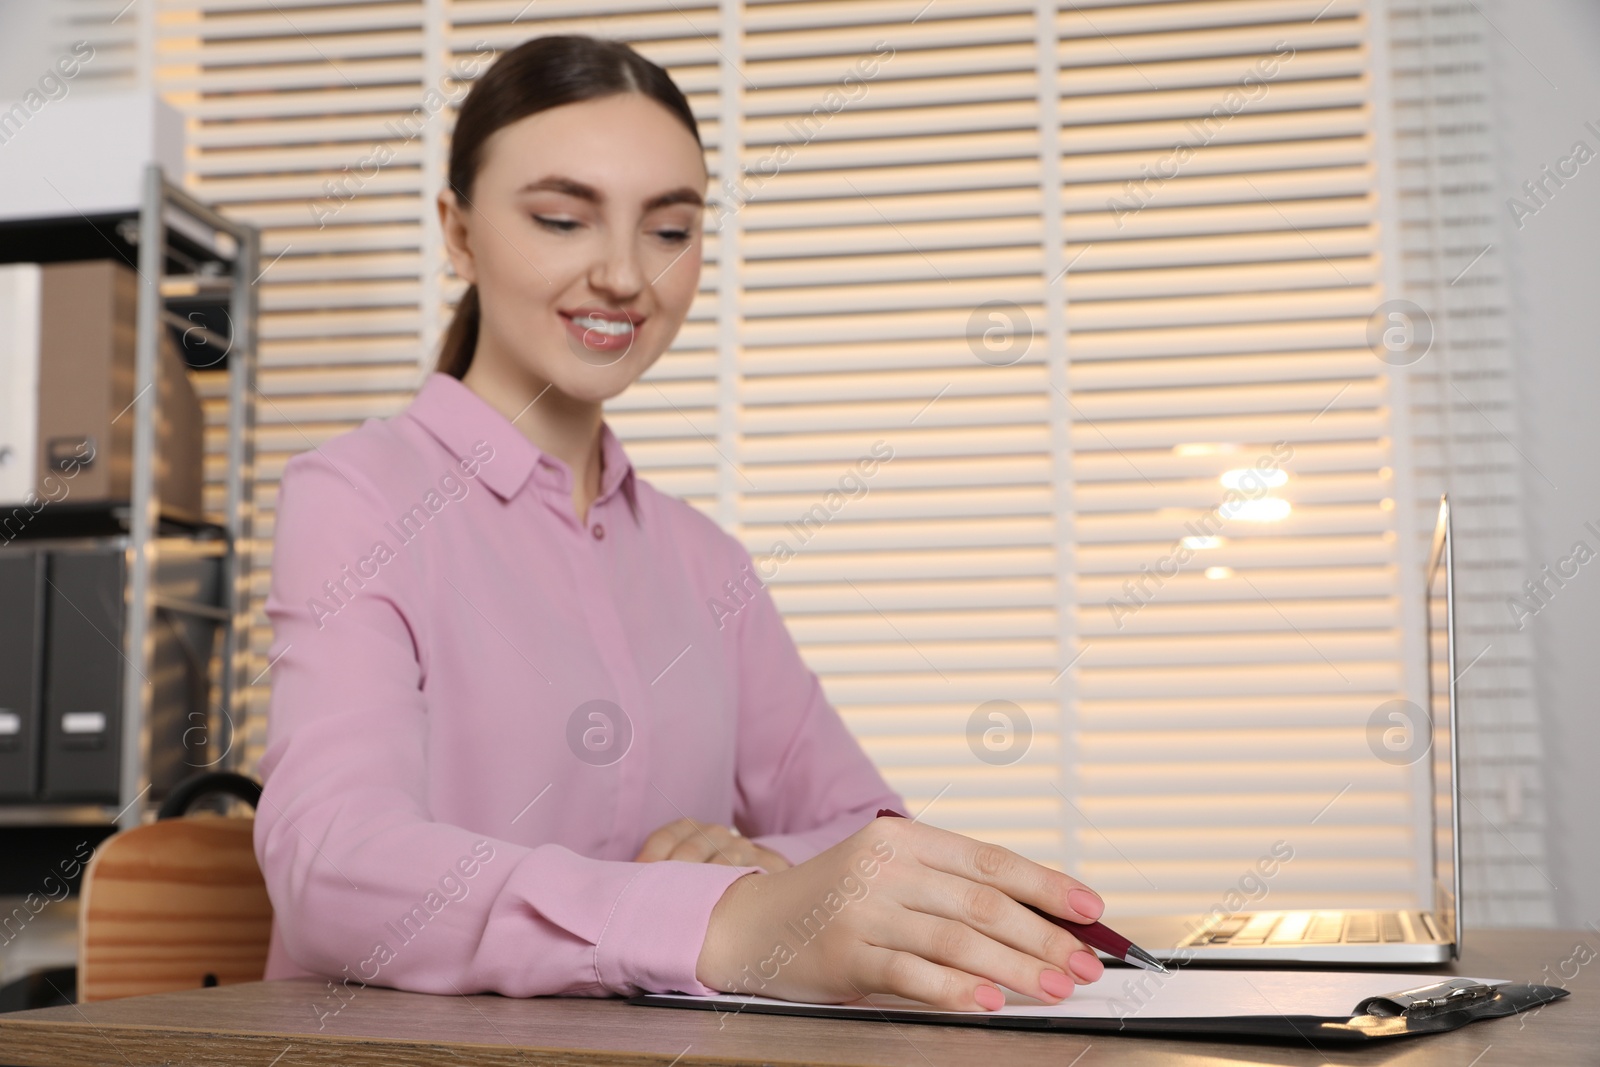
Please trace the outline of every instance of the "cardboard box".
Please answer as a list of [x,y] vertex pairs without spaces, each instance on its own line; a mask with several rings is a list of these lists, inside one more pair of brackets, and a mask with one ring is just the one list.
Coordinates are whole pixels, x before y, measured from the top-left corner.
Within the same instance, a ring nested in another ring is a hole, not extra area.
[[[36,338],[36,357],[13,351],[1,362],[16,379],[0,385],[15,395],[32,384],[36,397],[33,439],[12,444],[33,475],[24,479],[34,496],[50,503],[121,504],[131,500],[138,275],[112,260],[40,265],[37,320],[32,330],[14,332]],[[195,520],[202,517],[203,457],[203,411],[169,330],[163,325],[158,353],[155,488],[164,512]],[[15,496],[16,479],[6,485]],[[3,500],[0,504],[19,504],[23,500]]]

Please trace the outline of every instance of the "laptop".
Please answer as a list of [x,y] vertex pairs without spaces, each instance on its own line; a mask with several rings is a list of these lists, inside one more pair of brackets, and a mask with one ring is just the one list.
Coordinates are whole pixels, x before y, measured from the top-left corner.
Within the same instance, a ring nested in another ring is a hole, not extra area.
[[1428,910],[1308,910],[1247,912],[1184,916],[1131,917],[1117,920],[1117,929],[1161,961],[1225,963],[1408,965],[1438,963],[1459,958],[1462,930],[1458,902],[1460,892],[1459,781],[1457,769],[1456,641],[1449,499],[1442,496],[1425,576],[1429,703],[1431,742],[1427,755],[1431,770],[1434,901]]

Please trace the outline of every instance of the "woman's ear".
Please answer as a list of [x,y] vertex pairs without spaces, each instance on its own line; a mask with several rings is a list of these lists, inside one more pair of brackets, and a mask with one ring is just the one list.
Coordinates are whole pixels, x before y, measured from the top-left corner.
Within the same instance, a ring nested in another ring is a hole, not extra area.
[[442,237],[455,274],[469,284],[476,284],[475,264],[468,239],[466,214],[451,190],[447,188],[438,193],[437,201]]

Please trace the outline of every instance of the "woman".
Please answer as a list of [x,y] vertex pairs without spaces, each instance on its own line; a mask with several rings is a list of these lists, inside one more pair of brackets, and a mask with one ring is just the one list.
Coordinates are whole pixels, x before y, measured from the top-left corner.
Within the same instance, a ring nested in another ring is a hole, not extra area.
[[1095,955],[1017,900],[1084,922],[1104,907],[1081,883],[1003,850],[910,820],[874,817],[881,807],[903,808],[850,735],[800,657],[744,548],[694,509],[638,478],[601,409],[658,360],[684,322],[699,283],[706,169],[694,115],[668,74],[620,43],[549,36],[505,53],[468,94],[456,126],[439,218],[456,273],[470,283],[445,340],[440,363],[408,408],[292,458],[281,479],[271,596],[273,686],[255,846],[276,912],[267,978],[313,973],[431,993],[602,994],[735,991],[834,1002],[884,990],[957,1011],[998,1008],[1002,985],[1053,1004],[1103,972]]

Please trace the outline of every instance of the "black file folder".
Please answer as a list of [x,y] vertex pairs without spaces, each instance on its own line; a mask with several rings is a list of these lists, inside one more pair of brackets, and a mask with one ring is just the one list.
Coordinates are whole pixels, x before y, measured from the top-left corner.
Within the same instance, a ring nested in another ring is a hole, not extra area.
[[45,556],[40,552],[13,549],[0,554],[0,802],[22,802],[31,800],[38,787],[38,748],[40,735],[41,679],[40,657],[43,639]]
[[[1353,977],[1372,980],[1368,988],[1382,990],[1332,1014],[1270,1011],[1273,999],[1270,993],[1230,1014],[1225,1003],[1208,1014],[1185,1015],[1162,1014],[1157,1002],[1119,1015],[1055,1014],[1047,1007],[1022,1008],[1034,1014],[1013,1014],[1016,996],[999,1013],[939,1011],[894,997],[875,997],[867,1004],[827,1005],[734,996],[698,997],[674,994],[643,994],[629,1000],[636,1005],[714,1010],[725,1014],[748,1012],[875,1021],[1047,1031],[1114,1033],[1151,1036],[1239,1037],[1333,1044],[1347,1044],[1449,1031],[1478,1020],[1510,1015],[1568,996],[1566,989],[1465,978],[1438,979],[1430,976],[1397,976],[1425,982],[1396,987],[1394,975],[1338,975],[1341,983]],[[1202,987],[1213,976],[1229,976],[1227,971],[1183,971],[1184,983]],[[1270,987],[1274,976],[1287,975],[1286,981],[1299,981],[1306,972],[1252,972],[1261,984]],[[1084,987],[1060,1006],[1064,1012],[1077,1010],[1066,1006],[1095,987]],[[1116,982],[1118,972],[1109,970],[1102,982]]]
[[46,619],[44,768],[41,799],[52,802],[115,803],[120,779],[123,662],[124,580],[123,551],[113,548],[62,549],[50,553]]

